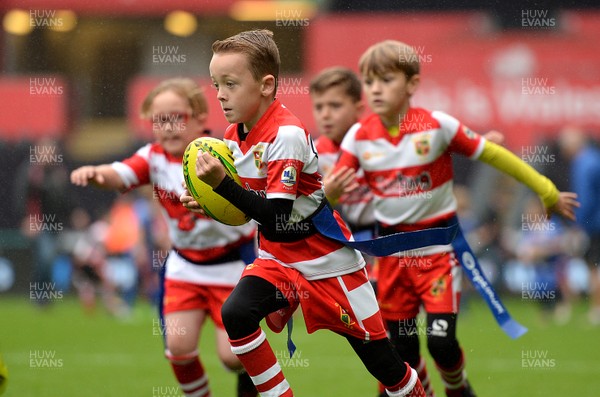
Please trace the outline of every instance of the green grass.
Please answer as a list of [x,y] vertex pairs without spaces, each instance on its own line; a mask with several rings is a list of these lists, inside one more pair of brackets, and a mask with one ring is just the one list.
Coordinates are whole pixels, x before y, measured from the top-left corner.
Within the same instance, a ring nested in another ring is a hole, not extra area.
[[[177,384],[162,353],[162,340],[153,324],[154,309],[141,301],[128,321],[123,321],[112,318],[100,311],[94,316],[84,315],[75,299],[68,297],[57,301],[49,308],[41,310],[26,299],[2,295],[0,299],[0,351],[9,370],[9,383],[5,396],[32,397],[130,396],[169,397]],[[507,301],[513,316],[529,328],[529,332],[518,340],[511,340],[500,331],[480,299],[472,299],[459,320],[459,337],[467,357],[467,370],[472,383],[479,396],[561,396],[596,397],[600,395],[600,329],[588,325],[585,319],[585,302],[576,307],[570,323],[560,326],[542,320],[538,306],[533,302]],[[285,333],[268,336],[278,357],[282,357],[283,368],[298,397],[336,397],[340,396],[375,397],[375,382],[362,366],[343,338],[326,331],[308,335],[298,317],[293,337],[298,347],[297,357],[286,361]],[[209,324],[204,328],[201,340],[201,354],[210,378],[214,397],[234,396],[235,376],[226,372],[216,358],[213,327]],[[545,355],[545,361],[537,361],[537,368],[525,368],[522,362],[522,354]],[[429,359],[429,367],[438,396],[443,396],[440,380]],[[31,356],[36,353],[53,357],[37,367]]]

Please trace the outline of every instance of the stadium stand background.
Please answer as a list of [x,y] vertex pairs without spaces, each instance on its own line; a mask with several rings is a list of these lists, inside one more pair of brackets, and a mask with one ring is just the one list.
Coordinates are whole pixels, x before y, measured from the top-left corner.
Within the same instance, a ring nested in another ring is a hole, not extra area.
[[[286,6],[284,1],[246,2],[231,0],[118,1],[84,2],[77,0],[6,0],[0,6],[4,27],[0,34],[2,73],[0,77],[0,180],[2,184],[0,219],[0,253],[19,265],[17,285],[27,285],[28,245],[18,234],[19,221],[10,205],[15,166],[27,160],[39,136],[57,137],[65,148],[65,164],[71,168],[87,162],[100,163],[128,155],[143,142],[153,138],[147,125],[139,120],[138,108],[147,90],[165,76],[184,75],[199,79],[207,91],[211,109],[209,125],[219,137],[226,125],[210,87],[208,72],[211,42],[248,28],[263,27],[273,30],[280,46],[283,64],[280,93],[286,104],[301,117],[309,129],[314,130],[308,94],[309,79],[325,66],[344,65],[356,70],[357,57],[372,43],[389,37],[407,42],[418,48],[424,81],[414,104],[445,110],[481,132],[495,127],[507,135],[506,145],[517,153],[528,147],[552,138],[563,125],[576,122],[598,135],[600,130],[600,55],[596,49],[600,30],[599,2],[570,2],[518,3],[471,1],[458,2],[358,0],[305,1]],[[165,30],[165,20],[174,9],[189,13],[197,23],[190,35],[175,35]],[[92,211],[109,206],[115,195],[91,190],[72,189],[73,194]],[[29,31],[23,34],[8,33],[8,17],[28,17]],[[233,12],[246,4],[246,13],[270,9],[269,20],[246,20]],[[59,22],[65,26],[75,17],[73,29],[52,29],[48,25]],[[467,170],[459,176],[466,182]]]

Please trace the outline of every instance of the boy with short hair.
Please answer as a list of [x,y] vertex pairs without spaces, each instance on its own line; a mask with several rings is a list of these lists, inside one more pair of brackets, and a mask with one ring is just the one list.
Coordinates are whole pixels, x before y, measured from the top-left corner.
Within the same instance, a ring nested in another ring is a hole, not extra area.
[[[342,217],[349,227],[355,239],[369,239],[373,237],[375,225],[375,220],[373,212],[372,196],[361,169],[355,174],[354,170],[344,167],[336,172],[332,172],[341,153],[341,143],[345,135],[359,119],[364,107],[361,82],[353,71],[344,67],[337,66],[324,69],[312,79],[309,88],[311,99],[314,119],[320,135],[315,144],[319,159],[318,164],[318,171],[323,177],[323,183],[327,198],[339,211]],[[373,257],[363,254],[367,264],[367,269],[371,282],[375,285],[378,271],[374,265]]]
[[[418,57],[411,47],[398,41],[388,40],[372,45],[360,58],[359,67],[363,80],[363,88],[373,114],[361,120],[360,125],[349,132],[342,142],[342,155],[337,166],[364,170],[366,179],[374,195],[375,213],[380,235],[440,227],[453,222],[456,215],[456,202],[452,192],[453,182],[451,154],[456,153],[483,161],[512,176],[532,189],[539,195],[549,213],[553,212],[574,220],[574,207],[578,205],[575,194],[558,191],[553,183],[505,149],[474,133],[454,118],[445,113],[410,107],[410,98],[416,91],[420,82]],[[469,397],[475,395],[466,377],[464,355],[456,337],[456,324],[460,295],[461,268],[451,245],[431,246],[415,252],[400,252],[395,256],[382,257],[379,261],[378,301],[383,316],[387,323],[393,343],[400,354],[417,372],[430,397],[434,393],[427,385],[427,373],[424,359],[420,356],[416,317],[422,304],[427,314],[428,348],[441,374],[448,397]]]
[[320,135],[315,144],[319,159],[319,171],[324,177],[324,184],[328,199],[333,203],[338,203],[343,219],[348,223],[351,230],[356,237],[357,232],[371,231],[375,223],[372,206],[372,195],[360,170],[354,183],[349,183],[355,179],[354,170],[345,168],[336,173],[332,173],[341,152],[341,143],[345,135],[359,119],[364,107],[361,83],[357,76],[349,69],[342,67],[332,67],[322,71],[312,79],[309,89],[311,97],[314,118]]
[[[325,328],[344,335],[370,372],[385,385],[389,396],[421,396],[423,391],[415,371],[400,359],[391,346],[386,334],[373,292],[364,270],[365,263],[360,253],[317,232],[310,220],[311,216],[325,204],[325,196],[317,169],[317,156],[310,136],[298,119],[275,98],[280,63],[278,49],[269,30],[255,30],[242,33],[214,43],[210,71],[226,119],[231,123],[224,135],[224,140],[232,151],[243,188],[226,176],[221,163],[207,153],[198,153],[196,174],[218,193],[259,223],[259,258],[252,264],[247,266],[238,285],[223,306],[222,314],[233,352],[238,356],[263,397],[292,396],[292,391],[259,324],[264,317],[272,329],[280,331],[301,301],[308,333]],[[189,209],[198,209],[198,204],[187,194],[180,199]],[[349,231],[336,214],[340,225],[349,237]]]

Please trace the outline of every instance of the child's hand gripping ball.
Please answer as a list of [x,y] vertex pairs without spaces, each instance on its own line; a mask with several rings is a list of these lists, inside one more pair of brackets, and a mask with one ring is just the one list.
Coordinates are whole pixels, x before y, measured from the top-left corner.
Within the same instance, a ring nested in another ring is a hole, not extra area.
[[207,215],[220,222],[227,225],[236,226],[244,224],[250,221],[249,217],[223,197],[213,191],[212,187],[199,179],[196,173],[196,164],[198,151],[205,152],[218,159],[222,164],[227,175],[233,179],[236,183],[242,185],[234,165],[234,160],[232,153],[224,142],[220,139],[209,137],[202,137],[196,139],[189,144],[184,152],[183,161],[183,170],[185,183],[187,188],[191,195],[202,208]]

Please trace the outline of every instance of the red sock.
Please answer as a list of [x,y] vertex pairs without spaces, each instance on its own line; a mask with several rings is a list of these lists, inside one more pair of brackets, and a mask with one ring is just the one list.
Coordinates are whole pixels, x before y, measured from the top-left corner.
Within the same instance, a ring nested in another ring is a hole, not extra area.
[[391,397],[425,397],[425,392],[418,377],[417,372],[413,369],[406,363],[407,370],[406,374],[402,380],[397,384],[393,386],[386,386],[386,390],[387,394]]
[[232,351],[239,359],[250,376],[257,389],[262,397],[293,397],[293,393],[269,344],[263,331],[259,328],[256,332],[244,338],[237,340],[230,340]]
[[440,372],[445,387],[447,397],[461,397],[466,386],[467,377],[465,369],[465,362],[463,353],[461,349],[461,354],[458,363],[449,368],[444,368],[436,364],[437,367]]
[[427,397],[435,397],[435,396],[430,380],[426,366],[425,360],[421,355],[419,363],[416,369],[419,380],[420,380],[424,390]]
[[180,385],[182,391],[186,397],[210,397],[210,391],[208,385],[208,380],[206,376],[205,371],[198,357],[198,353],[196,352],[180,356],[174,356],[167,350],[165,353],[171,364],[174,373]]

